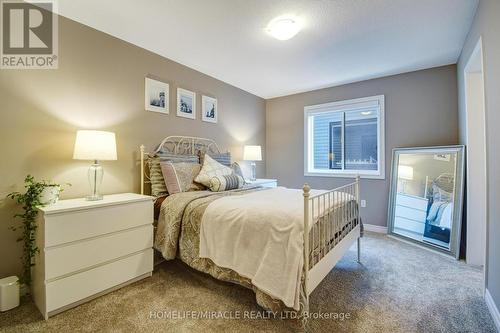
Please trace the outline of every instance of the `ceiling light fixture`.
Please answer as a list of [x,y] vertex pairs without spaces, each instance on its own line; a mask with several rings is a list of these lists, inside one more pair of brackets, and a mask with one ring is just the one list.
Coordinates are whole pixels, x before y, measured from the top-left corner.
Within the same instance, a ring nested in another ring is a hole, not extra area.
[[268,33],[275,38],[279,40],[288,40],[294,37],[301,29],[301,27],[299,23],[296,19],[279,17],[272,20],[268,25],[266,29],[267,33]]

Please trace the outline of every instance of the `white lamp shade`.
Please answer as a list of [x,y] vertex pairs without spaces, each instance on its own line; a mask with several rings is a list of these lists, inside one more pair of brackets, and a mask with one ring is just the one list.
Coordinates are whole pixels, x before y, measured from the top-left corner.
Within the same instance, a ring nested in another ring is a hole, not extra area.
[[398,169],[398,178],[408,180],[413,180],[413,167],[410,166],[400,165]]
[[76,137],[73,159],[82,160],[117,160],[116,142],[115,133],[111,132],[88,130],[78,130]]
[[262,159],[261,146],[257,145],[245,145],[244,148],[243,156],[243,160],[250,161],[261,161]]

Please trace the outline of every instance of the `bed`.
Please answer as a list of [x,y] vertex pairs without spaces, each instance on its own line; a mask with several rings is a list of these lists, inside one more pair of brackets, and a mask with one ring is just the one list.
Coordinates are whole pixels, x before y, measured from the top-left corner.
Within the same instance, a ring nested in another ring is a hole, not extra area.
[[428,200],[429,203],[424,232],[424,241],[449,248],[450,238],[453,221],[453,214],[454,206],[453,202],[454,190],[454,176],[448,173],[444,173],[431,182],[426,187],[426,192],[425,196]]
[[[167,260],[178,258],[191,267],[221,280],[236,283],[253,290],[258,304],[267,310],[275,312],[294,311],[303,321],[307,319],[310,295],[348,249],[357,241],[357,259],[360,260],[360,241],[362,226],[359,214],[360,181],[358,176],[353,183],[331,190],[312,190],[306,183],[300,191],[281,187],[273,189],[250,186],[225,192],[196,191],[184,192],[166,196],[160,204],[155,234],[155,249]],[[164,139],[153,153],[147,153],[141,145],[141,194],[150,180],[148,172],[148,162],[161,151],[177,155],[195,155],[199,153],[221,154],[218,146],[213,140],[193,137],[171,136]]]

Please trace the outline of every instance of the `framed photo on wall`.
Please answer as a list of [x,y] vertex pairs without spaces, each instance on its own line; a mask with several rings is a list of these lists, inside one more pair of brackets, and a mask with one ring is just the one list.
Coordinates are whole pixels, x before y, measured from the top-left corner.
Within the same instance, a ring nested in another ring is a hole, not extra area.
[[218,119],[218,116],[217,99],[215,98],[202,95],[202,121],[214,123],[217,123]]
[[157,112],[165,114],[169,114],[169,84],[146,77],[145,80],[145,109],[148,111]]
[[193,119],[196,119],[196,95],[194,92],[181,88],[177,88],[177,116]]

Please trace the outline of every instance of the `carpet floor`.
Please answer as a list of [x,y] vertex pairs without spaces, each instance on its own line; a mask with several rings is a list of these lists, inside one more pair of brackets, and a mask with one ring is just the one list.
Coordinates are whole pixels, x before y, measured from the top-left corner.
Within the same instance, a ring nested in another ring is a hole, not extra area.
[[[482,272],[451,259],[378,234],[368,233],[362,240],[362,264],[357,264],[355,247],[350,250],[312,294],[310,310],[315,318],[309,320],[307,332],[497,332],[482,295]],[[244,288],[219,281],[189,268],[179,261],[165,262],[157,267],[152,277],[138,282],[55,316],[45,322],[31,300],[24,299],[20,307],[0,314],[0,331],[5,332],[227,332],[292,332],[289,321],[269,317],[262,313],[256,304],[253,292]],[[190,313],[209,316],[208,312],[215,312],[212,316],[225,318],[179,318]]]

